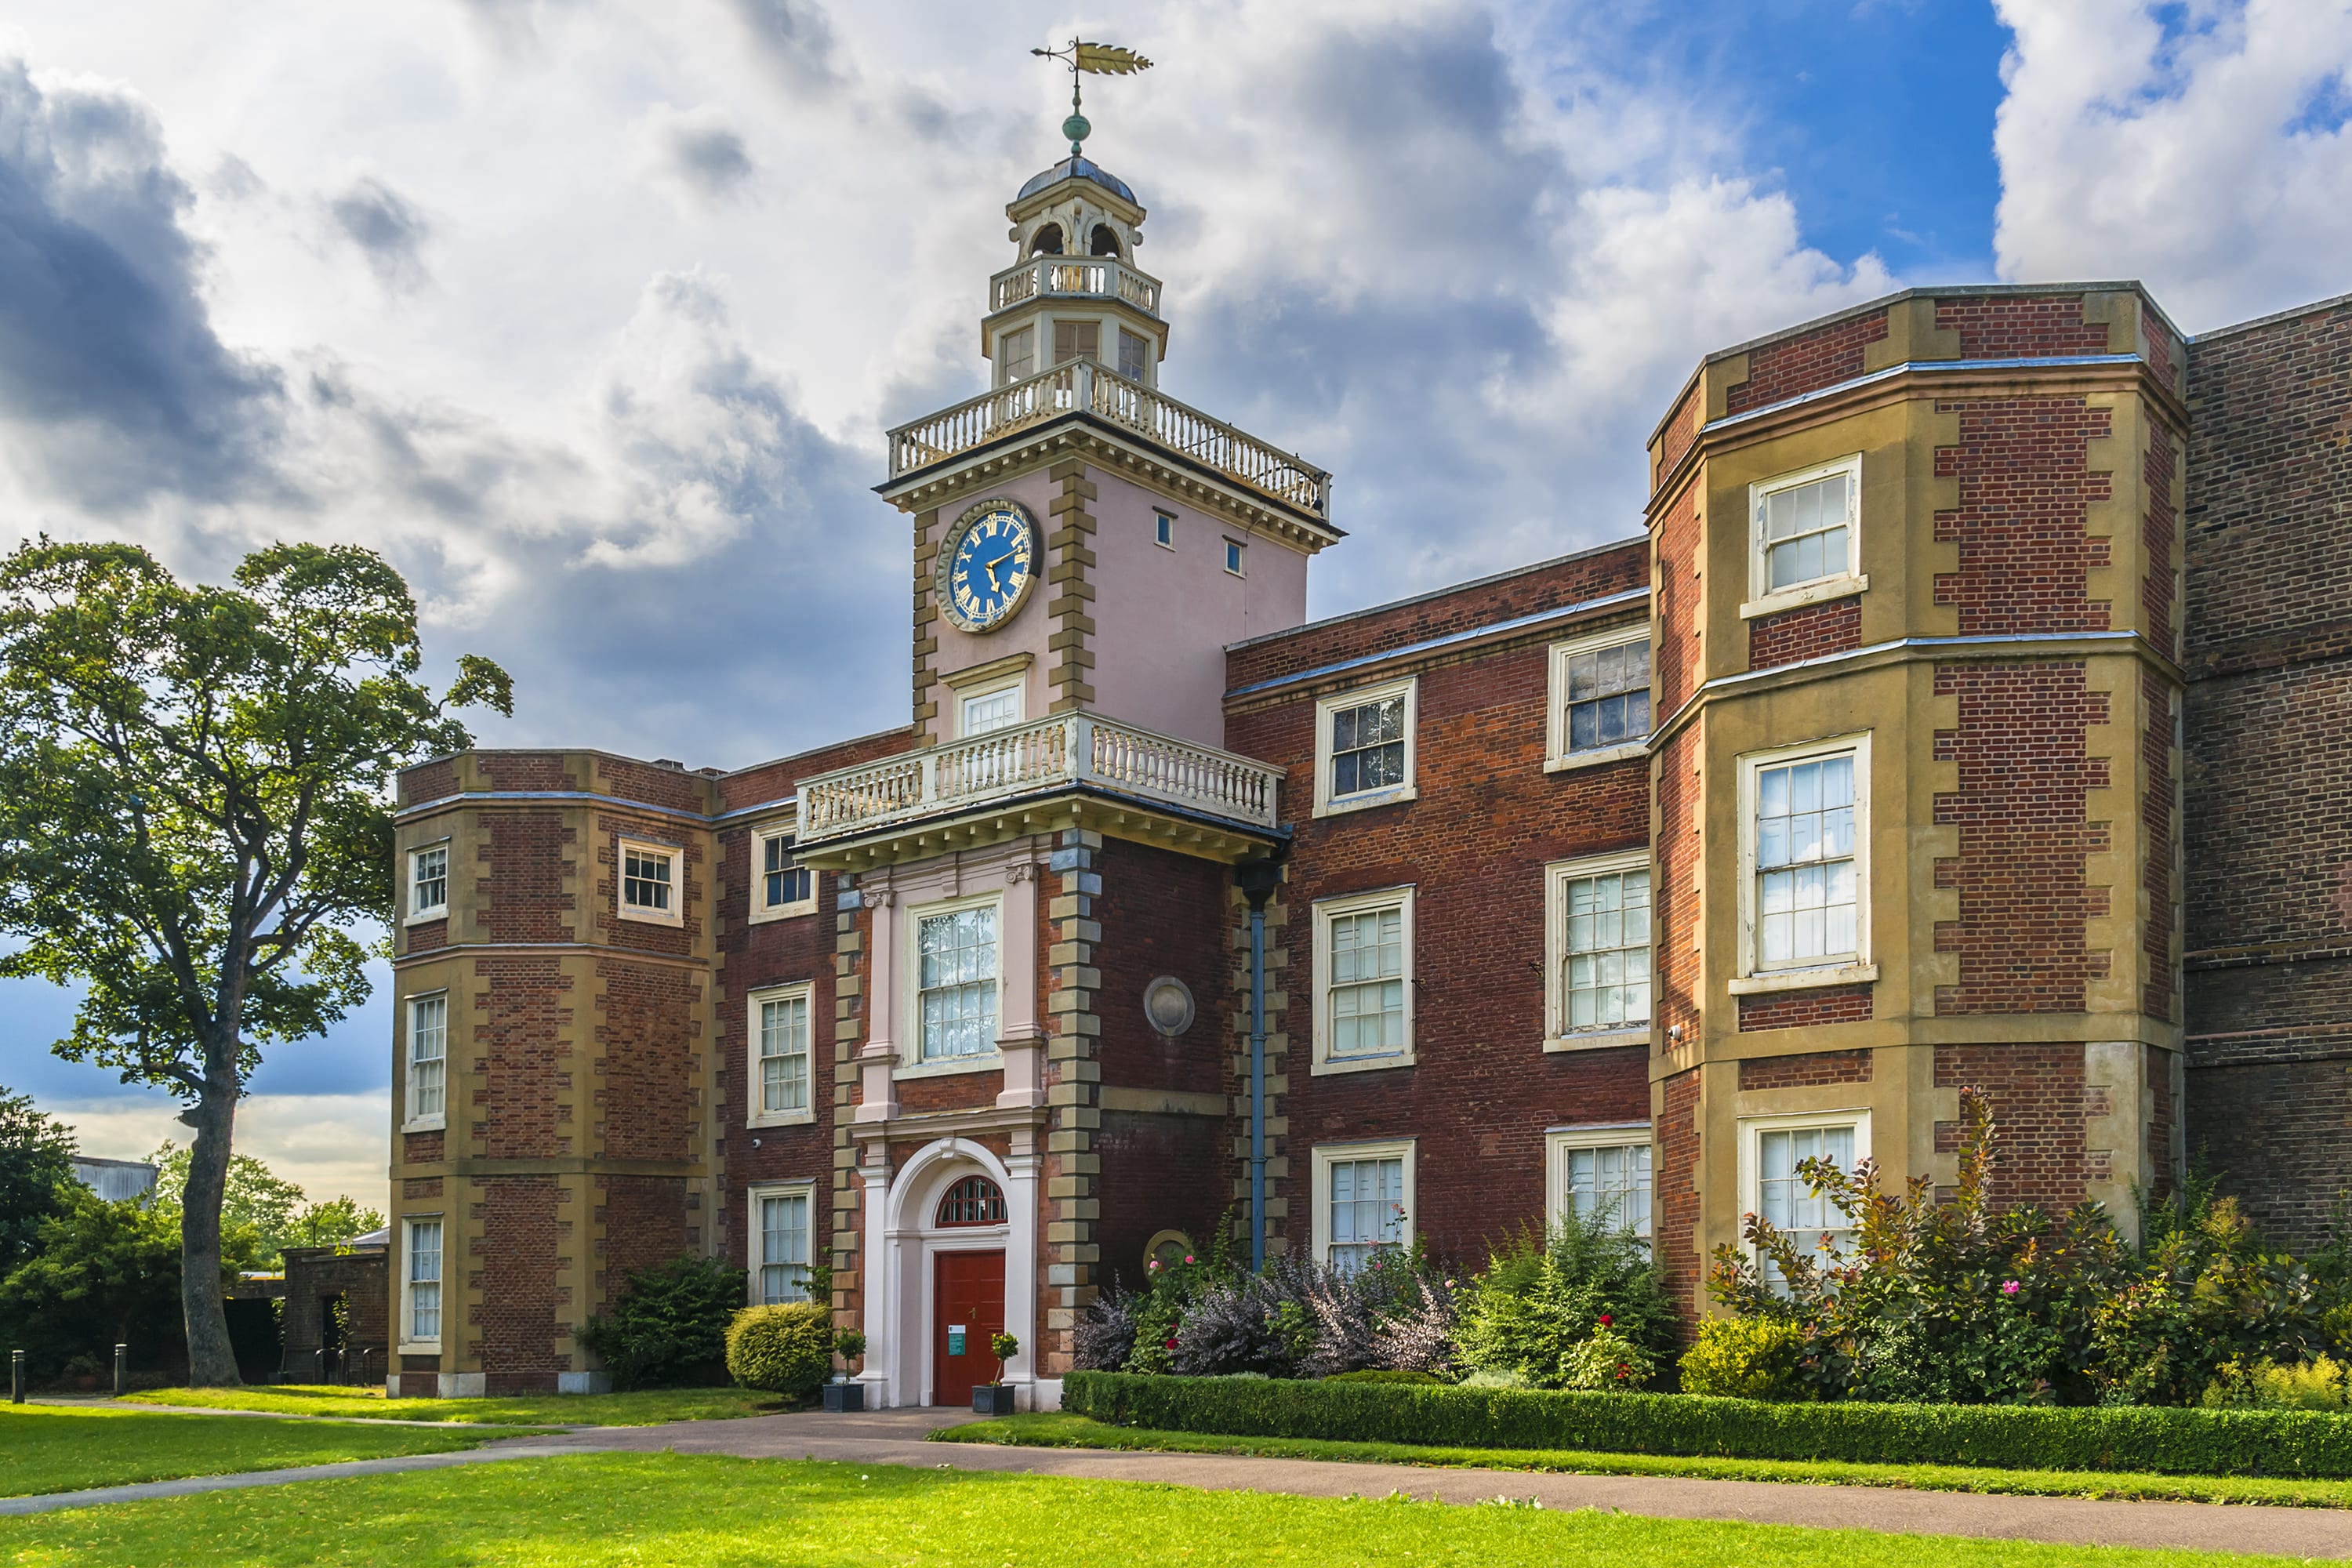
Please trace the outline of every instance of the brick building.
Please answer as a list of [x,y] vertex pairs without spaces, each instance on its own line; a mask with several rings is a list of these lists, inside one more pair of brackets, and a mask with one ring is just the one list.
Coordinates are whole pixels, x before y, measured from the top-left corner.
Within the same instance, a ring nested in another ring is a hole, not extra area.
[[1016,258],[989,282],[989,392],[891,433],[883,496],[908,527],[911,702],[907,726],[734,773],[583,752],[469,752],[401,777],[393,1300],[402,1392],[595,1386],[572,1331],[636,1267],[696,1251],[742,1264],[755,1300],[799,1299],[826,1266],[836,1315],[869,1335],[863,1375],[879,1403],[954,1402],[991,1371],[990,1329],[1022,1338],[1007,1380],[1052,1404],[1076,1317],[1101,1285],[1218,1227],[1341,1265],[1409,1235],[1454,1255],[1549,1213],[1605,1205],[1645,1234],[1694,1311],[1706,1256],[1759,1209],[1798,1229],[1827,1224],[1792,1173],[1811,1153],[1950,1180],[1959,1088],[1985,1087],[2007,1133],[2006,1195],[2058,1205],[2168,1189],[2193,1145],[2207,1147],[2284,1240],[2308,1242],[2352,1173],[2352,865],[2343,715],[2352,709],[2352,300],[2189,340],[2134,283],[1912,290],[1707,356],[1655,427],[1644,534],[1418,598],[1307,625],[1308,563],[1340,541],[1320,469],[1160,392],[1160,284],[1133,265],[1145,210],[1118,179],[1077,155],[1029,181],[1008,208]]

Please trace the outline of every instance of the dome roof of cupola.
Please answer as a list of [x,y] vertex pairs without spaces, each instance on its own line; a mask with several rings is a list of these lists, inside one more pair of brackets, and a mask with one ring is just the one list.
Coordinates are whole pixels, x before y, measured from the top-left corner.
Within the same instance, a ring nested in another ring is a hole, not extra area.
[[1124,182],[1083,156],[1073,156],[1034,176],[1022,186],[1014,200],[1022,201],[1065,179],[1078,178],[1094,182],[1130,205],[1139,205],[1133,192]]

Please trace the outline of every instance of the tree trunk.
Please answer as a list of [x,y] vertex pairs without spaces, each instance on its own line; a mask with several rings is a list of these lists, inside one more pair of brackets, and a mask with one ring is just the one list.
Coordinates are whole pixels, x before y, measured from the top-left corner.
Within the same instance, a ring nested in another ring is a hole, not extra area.
[[187,1184],[183,1198],[182,1293],[191,1387],[236,1386],[242,1384],[227,1327],[222,1279],[221,1214],[232,1147],[233,1125],[239,1088],[234,1070],[209,1070],[196,1106],[183,1118],[194,1127]]

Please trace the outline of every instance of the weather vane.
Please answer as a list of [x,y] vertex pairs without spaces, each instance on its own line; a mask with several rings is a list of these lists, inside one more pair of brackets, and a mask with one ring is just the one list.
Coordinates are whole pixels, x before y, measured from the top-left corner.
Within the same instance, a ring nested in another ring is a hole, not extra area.
[[1033,48],[1033,55],[1066,62],[1072,73],[1073,87],[1072,113],[1063,123],[1063,132],[1070,140],[1073,158],[1082,155],[1082,144],[1092,128],[1081,111],[1080,73],[1116,75],[1130,74],[1152,68],[1152,61],[1123,47],[1073,39],[1066,49]]

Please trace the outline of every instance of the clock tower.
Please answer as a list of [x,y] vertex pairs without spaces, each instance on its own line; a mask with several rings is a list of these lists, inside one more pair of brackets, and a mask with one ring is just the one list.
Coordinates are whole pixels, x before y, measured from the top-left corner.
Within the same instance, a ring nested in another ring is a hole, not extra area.
[[1308,560],[1341,535],[1328,521],[1329,476],[1300,458],[1168,395],[1160,378],[1169,334],[1160,280],[1136,266],[1147,212],[1129,185],[1084,155],[1075,113],[1071,155],[1027,181],[1006,207],[1013,256],[988,281],[980,337],[987,389],[888,433],[888,478],[877,489],[911,524],[912,750],[798,781],[793,857],[839,879],[835,1053],[842,1087],[833,1252],[837,1308],[855,1314],[870,1340],[864,1378],[883,1405],[938,1400],[997,1321],[1024,1343],[1006,1377],[1050,1405],[1076,1318],[1113,1271],[1134,1276],[1165,1226],[1206,1238],[1241,1181],[1230,1050],[1245,1047],[1248,1008],[1234,989],[1234,865],[1278,858],[1292,807],[1277,795],[1283,769],[1225,749],[1226,647],[1303,623]]

